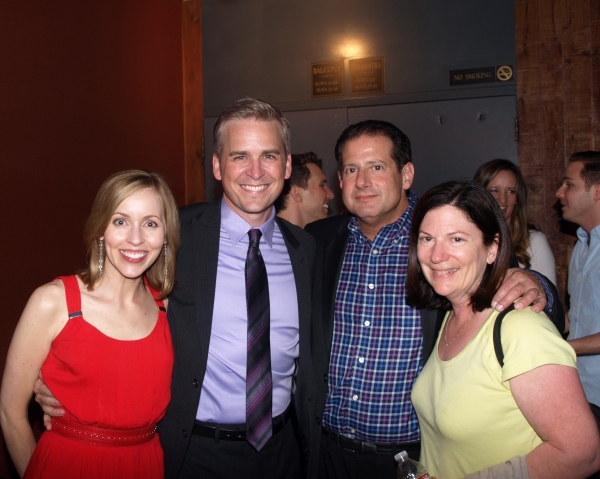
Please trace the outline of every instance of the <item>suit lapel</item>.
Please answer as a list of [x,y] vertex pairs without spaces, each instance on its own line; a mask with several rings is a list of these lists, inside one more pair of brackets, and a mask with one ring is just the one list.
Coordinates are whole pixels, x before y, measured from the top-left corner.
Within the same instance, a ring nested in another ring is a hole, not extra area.
[[290,259],[294,276],[298,298],[300,327],[307,326],[302,324],[306,319],[310,320],[310,279],[308,267],[305,263],[306,259],[303,253],[298,240],[290,229],[280,218],[276,217],[276,221],[284,239]]
[[[279,218],[275,218],[285,242],[289,256],[293,272],[297,295],[299,328],[299,358],[308,358],[303,360],[306,363],[310,363],[309,358],[311,351],[312,326],[311,315],[311,273],[309,265],[310,260],[306,256],[306,249],[301,247],[300,243],[290,228]],[[294,392],[297,379],[296,372],[294,374],[294,383],[292,387],[292,392]]]
[[204,370],[207,361],[211,330],[215,295],[219,249],[220,227],[220,202],[214,202],[202,214],[198,216],[193,224],[194,260],[194,298],[197,324],[200,341],[200,355],[202,362],[202,370]]
[[339,224],[337,233],[331,241],[324,245],[322,297],[323,310],[322,313],[325,340],[330,355],[331,352],[333,332],[335,301],[342,267],[344,258],[350,235],[348,228],[349,216],[348,220]]

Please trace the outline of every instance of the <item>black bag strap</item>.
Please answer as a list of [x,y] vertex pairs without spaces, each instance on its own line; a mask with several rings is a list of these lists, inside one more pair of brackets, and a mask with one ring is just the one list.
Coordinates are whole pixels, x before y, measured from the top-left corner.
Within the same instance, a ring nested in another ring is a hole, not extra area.
[[514,303],[507,308],[498,314],[498,316],[496,317],[493,329],[493,341],[495,353],[498,361],[501,367],[503,367],[504,363],[503,361],[504,357],[501,340],[501,328],[502,322],[507,313],[514,310]]

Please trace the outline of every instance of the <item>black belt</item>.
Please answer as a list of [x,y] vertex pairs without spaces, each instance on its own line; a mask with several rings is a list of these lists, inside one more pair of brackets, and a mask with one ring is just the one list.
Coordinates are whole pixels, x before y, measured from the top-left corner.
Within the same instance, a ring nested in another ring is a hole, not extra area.
[[[225,424],[221,425],[212,423],[207,423],[196,420],[193,429],[193,434],[218,440],[241,441],[246,440],[246,425],[244,424],[237,425]],[[290,404],[285,412],[273,419],[272,434],[274,435],[281,431],[291,416],[292,412],[292,407]]]
[[411,457],[415,456],[413,451],[418,453],[420,449],[420,441],[397,443],[377,443],[351,438],[322,428],[322,435],[336,444],[340,447],[355,452],[372,453],[395,454],[401,451],[406,450]]

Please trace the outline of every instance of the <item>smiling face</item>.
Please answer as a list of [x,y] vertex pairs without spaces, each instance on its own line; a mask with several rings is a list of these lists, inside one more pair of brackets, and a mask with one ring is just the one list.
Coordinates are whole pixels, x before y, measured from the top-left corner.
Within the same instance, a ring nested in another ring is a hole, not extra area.
[[313,163],[307,163],[306,166],[310,172],[310,177],[307,183],[306,189],[299,186],[294,186],[292,194],[296,194],[300,195],[301,201],[301,209],[303,213],[305,224],[327,217],[329,210],[329,202],[334,196],[331,190],[327,185],[327,179],[321,168],[317,165]]
[[286,155],[279,125],[276,121],[260,121],[248,119],[246,120],[231,120],[226,123],[223,130],[223,145],[220,158],[213,154],[213,174],[217,180],[221,180],[224,192],[224,199],[230,208],[252,226],[260,226],[269,218],[272,206],[283,188],[284,180],[291,175],[291,155]]
[[491,179],[486,188],[492,195],[498,203],[506,220],[510,219],[515,207],[517,203],[517,179],[514,173],[508,170],[501,170]]
[[581,175],[584,165],[581,161],[574,161],[569,164],[565,172],[562,184],[556,193],[561,203],[563,218],[579,225],[589,233],[595,227],[599,224],[600,218],[600,185],[593,185],[586,190],[586,184]]
[[471,295],[475,292],[481,281],[487,265],[495,261],[498,248],[497,241],[488,247],[483,243],[483,235],[476,225],[467,219],[464,213],[454,206],[443,206],[427,212],[419,229],[417,248],[417,257],[426,280],[432,286],[436,293],[447,298],[454,307],[460,305],[469,304]]
[[117,273],[127,278],[139,278],[154,263],[161,252],[166,239],[166,233],[164,215],[164,209],[161,199],[152,189],[146,188],[136,191],[123,200],[117,207],[111,218],[110,222],[104,233],[105,255],[105,274],[109,275]]
[[342,170],[339,174],[343,200],[346,207],[350,212],[356,215],[361,229],[366,236],[373,239],[381,228],[395,221],[402,216],[408,205],[406,192],[411,186],[414,175],[414,169],[411,162],[407,163],[400,172],[396,163],[391,155],[393,144],[388,137],[381,135],[373,136],[363,135],[346,143],[342,151]]

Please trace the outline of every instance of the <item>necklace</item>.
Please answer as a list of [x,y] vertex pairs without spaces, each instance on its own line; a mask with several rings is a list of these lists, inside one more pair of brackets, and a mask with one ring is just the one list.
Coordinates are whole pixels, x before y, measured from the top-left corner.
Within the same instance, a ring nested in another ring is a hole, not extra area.
[[[446,325],[444,335],[444,340],[445,346],[450,346],[458,337],[461,333],[465,326],[475,317],[476,313],[475,311],[468,320],[462,325],[457,333],[452,340],[448,342],[447,337],[447,329],[448,331],[449,319],[446,323]],[[455,317],[456,316],[453,310],[452,313]]]

